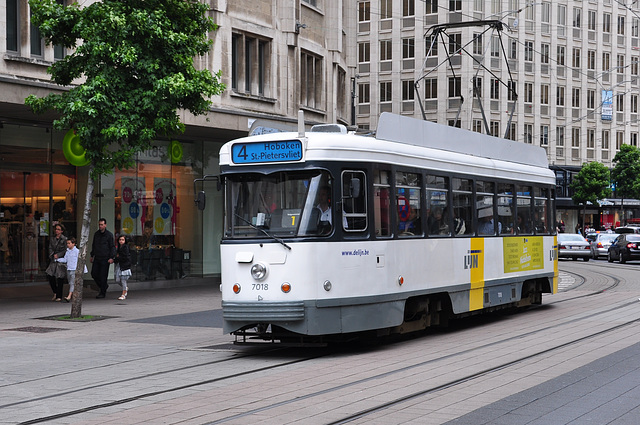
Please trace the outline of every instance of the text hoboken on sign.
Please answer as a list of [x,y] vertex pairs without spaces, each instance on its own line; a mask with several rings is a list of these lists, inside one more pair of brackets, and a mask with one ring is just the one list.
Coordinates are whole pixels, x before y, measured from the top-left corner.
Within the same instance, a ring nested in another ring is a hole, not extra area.
[[281,162],[298,161],[302,159],[302,143],[298,140],[293,140],[289,141],[281,141],[254,143],[241,143],[232,145],[232,159],[233,163],[240,164],[268,162]]

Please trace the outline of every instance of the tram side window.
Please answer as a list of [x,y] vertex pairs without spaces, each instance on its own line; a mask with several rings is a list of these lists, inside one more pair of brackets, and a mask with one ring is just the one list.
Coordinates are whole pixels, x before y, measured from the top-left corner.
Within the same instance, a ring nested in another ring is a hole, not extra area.
[[531,208],[532,204],[531,200],[532,196],[532,187],[527,185],[517,185],[517,230],[518,234],[532,234],[533,232]]
[[478,181],[476,183],[476,206],[478,222],[478,235],[495,235],[497,230],[501,234],[501,224],[495,220],[494,213],[494,202],[495,184],[492,182]]
[[514,233],[514,223],[515,207],[513,195],[514,195],[514,190],[513,185],[505,183],[499,183],[498,186],[497,210],[498,214],[498,220],[501,225],[501,234],[509,234]]
[[367,229],[366,177],[364,172],[356,171],[346,170],[342,172],[342,198],[343,206],[342,210],[343,216],[343,227],[346,232],[357,232]]
[[474,233],[473,222],[473,204],[472,183],[469,179],[452,178],[452,185],[453,217],[453,223],[463,223],[460,229],[454,235],[471,235]]
[[448,187],[448,178],[443,176],[426,175],[426,193],[427,227],[427,232],[430,236],[445,235],[451,235],[448,210],[448,200],[449,196]]
[[374,171],[374,211],[375,231],[376,237],[387,237],[391,235],[390,216],[390,180],[389,182],[390,171],[378,169]]
[[405,237],[407,236],[422,235],[421,216],[420,206],[421,200],[421,188],[420,175],[415,173],[400,172],[396,172],[396,208],[398,215],[398,228],[399,236]]
[[549,234],[549,227],[546,220],[548,216],[548,189],[546,188],[534,187],[534,210],[533,223],[535,234]]

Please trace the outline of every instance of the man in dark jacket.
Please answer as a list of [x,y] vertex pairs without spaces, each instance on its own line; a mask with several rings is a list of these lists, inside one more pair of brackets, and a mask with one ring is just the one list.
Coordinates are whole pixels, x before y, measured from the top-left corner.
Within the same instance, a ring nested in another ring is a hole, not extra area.
[[106,293],[108,286],[107,282],[110,264],[113,263],[116,252],[113,234],[106,229],[106,219],[100,217],[99,222],[99,230],[95,232],[93,239],[92,248],[90,254],[92,256],[90,260],[93,264],[91,275],[99,288],[99,293],[95,298],[105,298]]

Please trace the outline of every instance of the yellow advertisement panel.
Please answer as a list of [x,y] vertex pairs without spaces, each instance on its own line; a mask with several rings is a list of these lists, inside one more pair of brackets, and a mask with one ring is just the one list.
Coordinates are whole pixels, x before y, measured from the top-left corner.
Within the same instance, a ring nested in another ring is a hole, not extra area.
[[503,238],[503,245],[504,272],[509,273],[541,269],[545,268],[544,267],[543,237],[538,236],[529,237]]

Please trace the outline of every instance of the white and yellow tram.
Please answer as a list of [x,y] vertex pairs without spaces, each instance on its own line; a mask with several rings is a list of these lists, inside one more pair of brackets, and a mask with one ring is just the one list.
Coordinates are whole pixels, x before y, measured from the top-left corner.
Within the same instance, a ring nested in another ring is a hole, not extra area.
[[225,229],[221,245],[223,332],[284,341],[302,336],[334,336],[369,331],[379,334],[409,332],[445,322],[449,317],[541,303],[543,293],[557,292],[557,252],[555,238],[554,174],[549,170],[545,152],[541,148],[401,116],[382,113],[375,138],[348,134],[343,126],[321,126],[307,132],[275,133],[238,139],[225,144],[220,151],[220,169],[225,195]]

